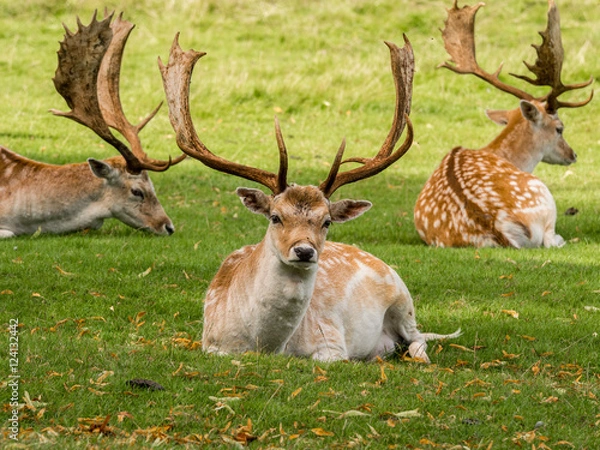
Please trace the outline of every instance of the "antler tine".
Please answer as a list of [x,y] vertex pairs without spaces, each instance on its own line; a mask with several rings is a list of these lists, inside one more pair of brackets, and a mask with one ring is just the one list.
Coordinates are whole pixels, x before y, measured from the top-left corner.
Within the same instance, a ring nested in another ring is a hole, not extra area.
[[127,156],[123,155],[133,170],[142,170],[163,171],[184,159],[186,155],[181,155],[174,161],[162,161],[150,158],[143,150],[139,136],[141,130],[156,114],[161,107],[162,103],[136,126],[131,124],[126,118],[121,105],[119,84],[123,52],[129,36],[135,25],[123,19],[121,14],[112,22],[113,38],[100,67],[98,79],[98,97],[103,117],[109,126],[120,132],[130,145],[130,152],[127,152]]
[[524,91],[500,81],[499,76],[502,68],[502,64],[495,73],[491,74],[481,69],[476,60],[475,41],[475,16],[478,10],[486,4],[481,2],[473,6],[465,6],[459,9],[455,0],[452,8],[447,9],[448,14],[442,34],[445,48],[452,59],[441,64],[437,67],[444,67],[458,74],[472,74],[487,82],[498,89],[515,96],[520,99],[533,100],[533,96]]
[[516,77],[536,86],[551,86],[551,92],[539,100],[546,100],[548,112],[554,112],[561,107],[580,107],[585,105],[590,102],[593,96],[593,90],[588,99],[581,102],[568,103],[558,101],[558,96],[568,91],[585,88],[593,82],[593,77],[586,82],[568,85],[564,85],[561,79],[561,74],[564,57],[560,27],[560,16],[554,0],[548,0],[549,7],[547,17],[547,25],[546,30],[539,33],[542,38],[542,45],[531,45],[536,49],[537,57],[535,64],[531,65],[524,61],[525,66],[536,76],[536,79],[521,75],[510,74]]
[[[60,44],[58,55],[59,63],[53,80],[56,89],[65,100],[71,111],[63,112],[56,110],[50,110],[53,114],[69,118],[95,131],[101,138],[110,142],[114,139],[101,115],[96,93],[84,88],[88,86],[95,86],[101,62],[107,50],[113,35],[110,26],[111,15],[101,21],[97,21],[95,12],[89,26],[85,27],[77,17],[78,32],[73,33],[64,24],[65,32],[65,38]],[[94,50],[86,53],[86,49]]]
[[[414,56],[411,44],[404,34],[405,47],[401,48],[390,42],[385,42],[390,51],[391,65],[395,84],[396,98],[395,111],[392,126],[379,152],[373,158],[352,158],[342,161],[343,153],[345,149],[345,141],[343,141],[337,153],[327,178],[319,187],[328,199],[340,186],[371,177],[381,172],[401,158],[409,149],[413,141],[413,128],[409,117],[412,98],[412,85],[414,74]],[[340,165],[349,162],[356,162],[363,165],[354,169],[339,173]],[[407,128],[407,135],[402,145],[394,151],[396,145],[406,126]]]
[[[105,141],[117,149],[125,159],[129,172],[138,173],[143,170],[162,171],[182,160],[186,155],[167,161],[160,161],[149,158],[142,149],[138,134],[143,127],[158,112],[157,108],[137,126],[131,125],[125,118],[120,104],[119,93],[119,82],[121,59],[125,44],[133,25],[119,18],[111,25],[114,13],[105,14],[104,20],[98,21],[96,11],[90,24],[86,26],[77,18],[78,31],[74,33],[64,26],[66,33],[58,52],[58,66],[53,81],[57,90],[72,110],[68,112],[50,110],[53,114],[69,118],[89,128]],[[118,130],[131,145],[131,149],[112,134],[109,127]]]
[[281,131],[279,121],[276,116],[275,118],[276,139],[278,145],[280,158],[279,163],[279,170],[277,180],[277,192],[282,192],[287,188],[287,182],[288,160],[287,151]]
[[280,166],[278,174],[247,166],[227,160],[212,153],[199,139],[191,118],[189,102],[190,83],[193,70],[198,60],[207,53],[191,50],[183,52],[178,42],[179,32],[175,37],[171,48],[168,62],[166,67],[159,58],[159,65],[163,80],[163,84],[167,99],[170,121],[176,133],[176,140],[178,145],[183,152],[213,169],[259,183],[271,190],[275,194],[282,192],[287,185],[286,179],[287,169],[287,154],[279,126],[276,120],[276,131],[280,157]]

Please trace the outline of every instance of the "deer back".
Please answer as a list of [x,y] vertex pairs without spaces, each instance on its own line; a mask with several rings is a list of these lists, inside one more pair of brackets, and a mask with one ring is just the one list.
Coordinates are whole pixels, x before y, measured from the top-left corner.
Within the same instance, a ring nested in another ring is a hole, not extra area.
[[419,195],[414,210],[414,222],[420,237],[429,245],[444,247],[460,247],[464,246],[491,247],[500,246],[527,247],[563,245],[564,241],[553,233],[556,219],[556,208],[553,197],[547,187],[536,177],[519,169],[503,158],[484,150],[471,150],[458,147],[451,151],[432,174]]

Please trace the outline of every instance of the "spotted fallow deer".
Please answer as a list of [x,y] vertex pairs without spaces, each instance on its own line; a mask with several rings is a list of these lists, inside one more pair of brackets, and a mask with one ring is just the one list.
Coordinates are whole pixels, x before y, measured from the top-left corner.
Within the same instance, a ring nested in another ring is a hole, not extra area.
[[[185,158],[185,153],[175,160],[161,161],[149,158],[142,149],[139,132],[157,112],[158,108],[138,125],[131,125],[124,116],[119,96],[119,83],[121,62],[125,43],[134,26],[119,16],[111,24],[112,14],[99,21],[94,16],[89,26],[84,26],[78,20],[78,30],[74,34],[65,26],[66,33],[58,52],[58,67],[53,80],[56,88],[72,110],[68,112],[51,111],[56,115],[69,118],[89,128],[122,154],[102,161],[90,157],[86,163],[52,165],[31,160],[0,146],[0,238],[37,232],[62,233],[88,228],[100,228],[106,218],[115,218],[134,228],[147,230],[159,235],[171,235],[174,231],[173,223],[166,214],[157,197],[147,171],[163,171]],[[128,141],[129,147],[111,133],[109,127],[114,128]]]
[[[376,175],[402,157],[412,144],[413,134],[409,119],[414,63],[412,50],[407,39],[404,49],[388,42],[396,90],[396,109],[392,127],[382,147],[375,157],[347,159],[362,165],[340,173],[345,143],[339,148],[327,179],[317,187],[287,184],[287,152],[278,122],[275,127],[279,153],[279,170],[277,174],[226,160],[212,153],[199,139],[192,122],[189,105],[189,87],[194,64],[205,54],[191,50],[183,52],[175,38],[166,67],[160,63],[172,123],[178,144],[183,152],[213,169],[262,184],[273,193],[268,195],[257,189],[239,187],[236,192],[245,206],[252,212],[265,216],[270,222],[265,237],[260,243],[243,247],[227,257],[209,286],[204,303],[203,349],[211,353],[224,354],[258,351],[308,356],[318,360],[369,359],[392,352],[398,342],[406,344],[412,357],[427,361],[426,340],[458,337],[460,331],[446,335],[420,332],[416,323],[413,302],[406,286],[394,270],[374,256],[355,247],[339,243],[325,242],[331,222],[344,222],[358,217],[371,207],[371,202],[350,200],[330,202],[329,197],[341,186]],[[408,129],[404,143],[394,150],[407,123]]]
[[554,199],[546,185],[531,173],[540,161],[552,164],[568,165],[576,161],[576,155],[563,137],[564,127],[556,112],[560,107],[582,107],[592,100],[593,91],[587,100],[576,103],[560,102],[557,97],[568,91],[588,86],[593,80],[578,84],[564,85],[561,79],[563,56],[558,9],[553,0],[549,0],[547,29],[541,33],[542,44],[533,46],[538,54],[535,64],[524,64],[537,78],[510,74],[536,86],[550,86],[550,92],[542,97],[536,97],[501,81],[499,77],[502,66],[493,74],[485,72],[476,62],[474,36],[475,15],[483,3],[458,9],[456,0],[450,10],[442,33],[446,49],[452,60],[440,65],[459,74],[473,74],[500,90],[520,98],[519,108],[509,111],[488,111],[487,116],[504,127],[500,134],[488,145],[478,150],[471,150],[460,147],[454,149],[445,157],[426,183],[418,198],[414,210],[415,225],[420,236],[428,245],[444,247],[476,246],[545,247],[562,246],[565,240],[555,232],[556,208]]

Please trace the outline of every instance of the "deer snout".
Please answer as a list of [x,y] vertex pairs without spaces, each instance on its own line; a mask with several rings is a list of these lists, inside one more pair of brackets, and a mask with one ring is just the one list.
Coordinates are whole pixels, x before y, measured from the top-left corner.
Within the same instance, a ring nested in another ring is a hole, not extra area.
[[318,262],[319,256],[318,252],[314,246],[309,242],[303,240],[294,244],[289,250],[287,260],[289,264],[294,265],[298,265],[306,268],[315,264]]
[[554,148],[552,152],[547,153],[542,159],[543,162],[551,164],[564,165],[569,165],[575,163],[577,160],[577,156],[573,149],[563,140],[558,146]]
[[166,220],[148,229],[157,235],[168,236],[172,235],[175,231],[175,228],[173,224],[170,220]]
[[298,246],[293,249],[293,250],[299,261],[304,262],[312,262],[313,259],[316,253],[314,249],[313,248],[309,246],[304,245],[302,246]]

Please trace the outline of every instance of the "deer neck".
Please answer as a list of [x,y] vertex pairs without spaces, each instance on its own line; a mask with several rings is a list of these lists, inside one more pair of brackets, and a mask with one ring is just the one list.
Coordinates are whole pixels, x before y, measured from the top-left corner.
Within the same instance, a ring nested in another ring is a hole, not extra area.
[[511,116],[510,120],[504,127],[499,135],[486,146],[480,149],[494,154],[510,162],[518,168],[526,172],[531,173],[542,159],[542,145],[536,137],[532,124],[521,115],[519,110],[515,110]]
[[299,325],[307,310],[314,291],[317,271],[317,263],[305,268],[299,268],[291,266],[282,262],[276,252],[263,240],[256,248],[248,265],[247,279],[250,285],[248,294],[250,303],[247,317],[256,335],[254,339],[260,349],[275,352],[281,352]]

